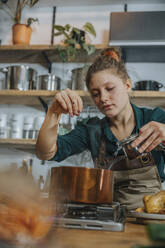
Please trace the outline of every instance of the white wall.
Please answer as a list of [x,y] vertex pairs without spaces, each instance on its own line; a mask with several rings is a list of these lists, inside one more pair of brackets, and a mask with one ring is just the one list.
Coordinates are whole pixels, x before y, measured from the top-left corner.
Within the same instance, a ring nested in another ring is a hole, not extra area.
[[[110,12],[117,11],[123,11],[125,5],[105,5],[103,6],[98,6],[67,7],[57,7],[56,20],[56,24],[64,24],[68,23],[81,28],[84,23],[88,21],[94,24],[96,30],[97,36],[95,39],[89,37],[90,42],[94,44],[108,44],[109,40],[110,18]],[[50,44],[51,36],[52,15],[53,9],[48,7],[40,8],[36,7],[31,9],[25,9],[22,20],[25,21],[29,17],[39,18],[39,24],[33,24],[33,31],[31,40],[31,44]],[[152,79],[161,82],[165,85],[164,75],[165,73],[165,63],[129,63],[127,66],[129,74],[133,82],[144,79]],[[26,153],[1,149],[0,151],[1,161],[0,166],[6,166],[14,162],[20,166],[24,158],[30,159],[31,155]],[[3,45],[12,44],[12,38],[11,33],[12,22],[7,15],[0,10],[0,37]],[[49,168],[58,163],[50,162],[46,162],[45,165],[41,165],[40,161],[32,155],[34,162],[33,173],[36,179],[38,179],[40,175],[44,175],[44,179]],[[147,4],[143,5],[139,4],[130,4],[128,7],[128,11],[148,11],[165,10],[165,4]],[[63,77],[66,75],[66,71],[71,70],[72,68],[81,66],[83,64],[67,64],[53,63],[53,71]],[[79,164],[88,165],[92,164],[90,155],[85,153],[85,156],[81,156],[81,158],[75,155],[74,160],[69,158],[67,161],[61,162],[64,164],[73,165],[73,163],[77,165]],[[18,111],[29,111],[33,114],[38,115],[40,112],[30,108],[18,106],[11,107],[7,106],[0,106],[0,112],[7,111],[17,112]],[[38,70],[39,74],[47,73],[47,70],[39,65],[30,65],[34,68]],[[55,37],[54,44],[57,44],[60,40],[60,38]],[[1,68],[7,65],[6,64],[0,64]],[[80,159],[86,157],[85,161]]]

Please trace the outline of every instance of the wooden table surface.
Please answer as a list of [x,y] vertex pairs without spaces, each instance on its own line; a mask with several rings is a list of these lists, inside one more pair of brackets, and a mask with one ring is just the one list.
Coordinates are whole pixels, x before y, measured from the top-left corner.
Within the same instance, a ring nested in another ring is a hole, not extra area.
[[49,244],[48,248],[55,248],[53,247],[60,248],[127,248],[132,247],[137,244],[146,245],[152,244],[151,243],[147,236],[146,230],[145,229],[145,225],[135,223],[130,221],[125,224],[125,230],[122,232],[101,231],[91,230],[69,229],[57,229],[49,240]]

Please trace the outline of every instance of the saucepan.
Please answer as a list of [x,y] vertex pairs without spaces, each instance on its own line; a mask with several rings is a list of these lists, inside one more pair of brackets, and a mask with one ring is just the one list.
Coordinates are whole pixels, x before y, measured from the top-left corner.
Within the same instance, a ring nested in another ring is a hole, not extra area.
[[99,204],[103,203],[108,204],[112,203],[113,199],[113,178],[112,171],[110,170],[91,168],[74,166],[62,166],[60,167],[53,167],[51,170],[50,194],[50,198],[55,200],[57,202],[71,202],[88,203]]
[[163,84],[153,80],[142,80],[144,81],[139,81],[135,83],[135,88],[134,86],[133,90],[148,90],[159,91],[159,89],[163,87]]
[[37,71],[33,69],[28,66],[24,65],[17,65],[13,66],[10,66],[3,68],[0,69],[0,72],[4,73],[5,77],[5,89],[10,89],[27,90],[36,89],[37,77]]
[[5,88],[5,77],[4,72],[3,74],[0,70],[0,90],[4,90]]
[[86,80],[85,80],[88,68],[87,66],[83,66],[85,67],[77,68],[73,69],[72,72],[72,80],[71,78],[72,84],[72,90],[81,90],[86,91],[88,90],[86,86]]
[[54,74],[43,74],[45,75],[41,75],[37,77],[37,89],[40,90],[61,90],[62,84],[61,78],[58,77]]

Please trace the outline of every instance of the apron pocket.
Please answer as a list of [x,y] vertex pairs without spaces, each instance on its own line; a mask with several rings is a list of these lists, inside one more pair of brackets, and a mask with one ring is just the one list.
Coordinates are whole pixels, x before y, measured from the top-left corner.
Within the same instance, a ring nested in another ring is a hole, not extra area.
[[126,205],[128,209],[135,209],[139,207],[143,206],[143,197],[148,194],[153,194],[159,192],[161,189],[161,183],[157,168],[156,166],[147,166],[149,167],[145,167],[131,170],[123,171],[113,171],[114,177],[114,199],[122,204]]
[[[138,194],[143,193],[147,194],[149,193],[153,193],[153,191],[155,192],[156,190],[160,190],[160,185],[159,181],[155,180],[143,180],[139,181],[130,181],[128,186],[127,188],[127,192],[132,193]],[[120,190],[120,185],[119,188]]]

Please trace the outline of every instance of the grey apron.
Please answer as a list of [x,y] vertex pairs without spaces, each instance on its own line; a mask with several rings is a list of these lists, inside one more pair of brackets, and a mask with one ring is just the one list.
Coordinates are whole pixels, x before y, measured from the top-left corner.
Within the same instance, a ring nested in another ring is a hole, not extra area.
[[128,160],[125,156],[118,156],[115,160],[113,156],[109,157],[105,157],[105,140],[101,140],[101,144],[98,158],[94,159],[94,164],[96,168],[109,169],[109,168],[113,171],[114,193],[114,201],[120,202],[120,204],[125,205],[129,211],[143,206],[143,199],[144,195],[153,194],[158,192],[162,189],[161,187],[161,183],[158,171],[151,153],[144,156],[140,156],[137,158],[132,160]]

